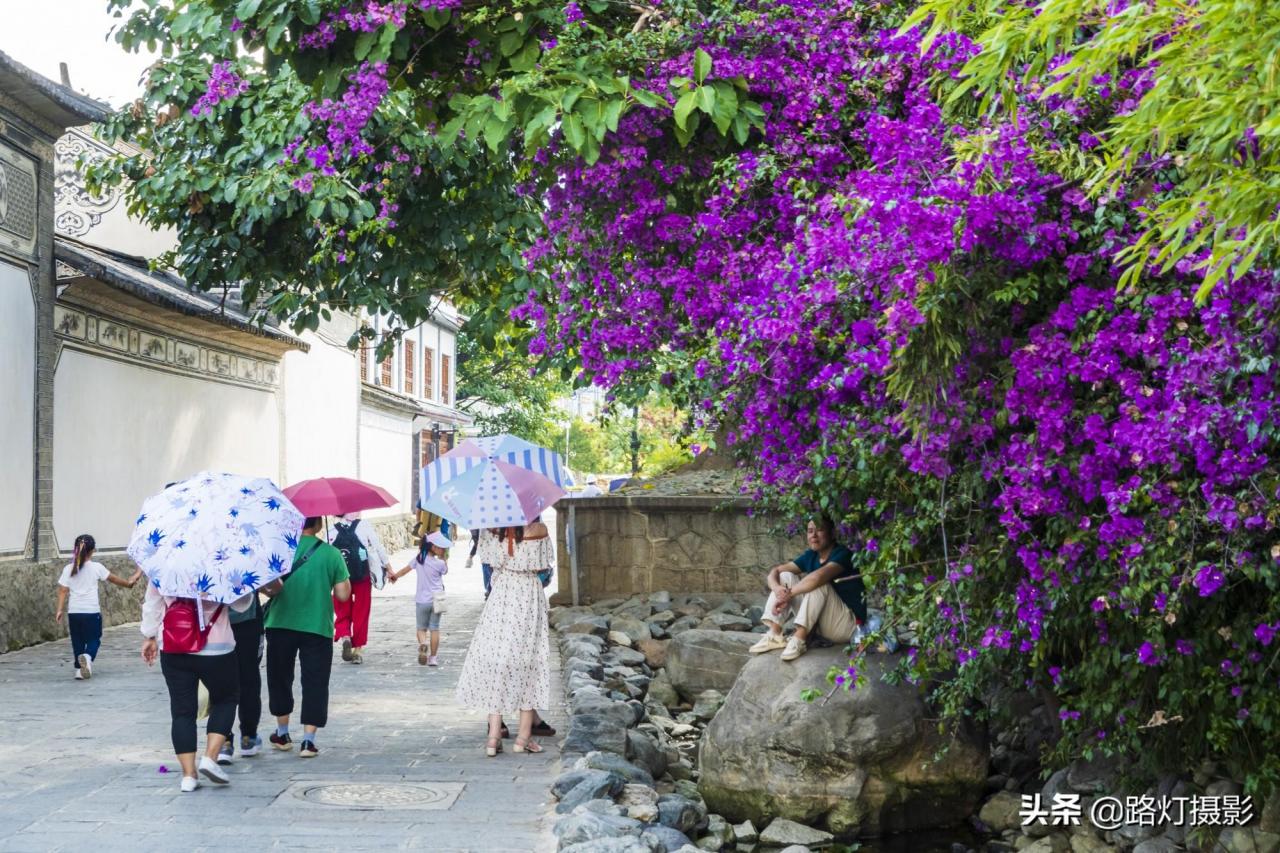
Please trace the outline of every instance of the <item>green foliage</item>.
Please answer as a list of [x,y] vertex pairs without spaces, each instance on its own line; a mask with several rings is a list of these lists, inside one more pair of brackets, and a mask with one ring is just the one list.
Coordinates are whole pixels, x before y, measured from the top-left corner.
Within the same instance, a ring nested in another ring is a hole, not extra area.
[[973,35],[983,48],[964,68],[964,79],[951,91],[953,105],[980,95],[983,108],[1016,114],[1018,89],[1037,95],[1095,101],[1124,74],[1149,73],[1151,86],[1135,103],[1118,105],[1097,130],[1100,147],[1086,154],[1072,138],[1063,146],[1077,162],[1072,176],[1097,197],[1114,195],[1123,182],[1142,181],[1162,159],[1176,169],[1177,192],[1145,198],[1146,232],[1118,258],[1128,267],[1120,285],[1136,283],[1150,266],[1166,272],[1182,261],[1194,263],[1205,274],[1199,297],[1203,300],[1224,275],[1240,276],[1260,261],[1274,262],[1280,235],[1280,91],[1276,77],[1280,70],[1280,4],[1261,2],[1156,0],[1118,4],[1105,0],[1049,0],[1031,5],[1003,0],[924,0],[906,25],[928,24],[932,35],[955,30]]
[[465,334],[458,337],[458,381],[457,396],[459,408],[475,417],[477,429],[483,434],[507,433],[536,442],[555,432],[558,412],[555,406],[555,399],[569,392],[568,385],[528,356],[527,351],[518,341],[507,339],[490,347],[482,346],[476,338]]
[[[327,48],[301,47],[299,42],[331,13],[351,5],[341,0],[109,0],[110,9],[125,19],[115,37],[126,50],[158,50],[161,59],[148,71],[144,96],[105,123],[104,137],[138,147],[90,168],[91,186],[127,185],[130,212],[151,226],[176,230],[177,248],[157,261],[205,290],[241,286],[247,303],[261,299],[269,311],[301,329],[313,329],[332,310],[385,314],[411,327],[425,319],[440,296],[477,302],[468,330],[488,343],[504,332],[509,312],[535,287],[521,256],[539,228],[541,208],[515,186],[530,177],[527,161],[513,153],[546,149],[552,156],[598,158],[606,135],[628,111],[641,106],[667,111],[682,94],[634,89],[630,76],[683,46],[688,30],[734,8],[730,0],[677,0],[639,12],[624,4],[591,3],[587,21],[566,27],[562,2],[524,0],[506,4],[468,4],[454,13],[410,7],[403,28],[390,21],[365,34],[342,30]],[[297,154],[325,140],[325,126],[307,113],[307,104],[342,99],[363,63],[386,63],[389,88],[361,134],[373,152],[338,160],[331,175]],[[697,53],[678,129],[687,142],[700,115],[740,140],[763,123],[763,111],[741,95],[745,82],[713,79],[710,55]],[[247,88],[200,115],[191,112],[217,63],[228,62]],[[383,202],[399,207],[384,215]]]

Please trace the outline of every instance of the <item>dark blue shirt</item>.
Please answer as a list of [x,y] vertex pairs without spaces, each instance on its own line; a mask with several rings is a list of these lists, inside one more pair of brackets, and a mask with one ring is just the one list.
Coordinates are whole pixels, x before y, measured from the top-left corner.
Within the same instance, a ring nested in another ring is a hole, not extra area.
[[859,572],[854,565],[854,556],[846,546],[835,545],[825,563],[821,562],[818,552],[809,549],[792,561],[799,569],[803,576],[817,570],[827,563],[837,563],[841,568],[835,579],[852,578],[834,584],[834,588],[845,605],[849,608],[860,623],[865,623],[867,618],[865,598],[865,588]]

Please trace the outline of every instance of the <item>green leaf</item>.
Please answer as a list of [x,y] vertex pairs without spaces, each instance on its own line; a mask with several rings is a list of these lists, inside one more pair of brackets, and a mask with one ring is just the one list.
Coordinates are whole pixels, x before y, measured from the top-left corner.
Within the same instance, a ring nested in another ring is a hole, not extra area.
[[537,39],[529,39],[521,50],[510,57],[508,61],[513,71],[524,72],[534,70],[541,52]]
[[367,59],[378,35],[377,31],[371,31],[367,32],[363,32],[357,37],[353,51],[354,58],[358,61],[363,61]]
[[235,17],[241,21],[247,21],[255,15],[256,15],[261,5],[262,0],[242,0],[236,7]]
[[586,135],[581,117],[577,113],[566,113],[562,122],[562,127],[566,140],[575,151],[581,151],[585,143]]
[[484,132],[485,141],[491,151],[497,153],[501,144],[506,138],[508,130],[508,123],[496,116],[491,116],[485,125]]
[[618,98],[610,101],[605,108],[604,119],[607,129],[611,132],[617,132],[619,121],[626,103]]
[[709,54],[699,47],[695,52],[694,65],[694,76],[695,80],[698,84],[702,84],[710,73],[712,69],[712,59]]
[[679,99],[674,108],[674,114],[676,125],[679,130],[685,130],[689,116],[696,106],[696,96],[694,92],[688,92]]
[[700,111],[710,116],[714,115],[716,103],[716,90],[711,86],[700,86],[694,92],[697,102],[697,106]]
[[499,43],[499,48],[502,56],[507,57],[511,56],[517,52],[522,46],[524,42],[522,34],[518,32],[513,31],[502,34]]

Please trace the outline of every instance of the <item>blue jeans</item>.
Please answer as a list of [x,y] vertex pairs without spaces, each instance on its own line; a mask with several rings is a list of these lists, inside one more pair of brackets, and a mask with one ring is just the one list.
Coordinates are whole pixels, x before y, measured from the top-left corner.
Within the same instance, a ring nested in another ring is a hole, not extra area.
[[491,587],[491,582],[492,568],[490,564],[482,564],[482,570],[483,582],[485,593],[486,599],[490,593]]
[[68,618],[68,626],[70,638],[73,649],[73,664],[78,664],[80,654],[87,654],[91,660],[95,659],[100,646],[102,634],[102,618],[100,613],[69,613]]

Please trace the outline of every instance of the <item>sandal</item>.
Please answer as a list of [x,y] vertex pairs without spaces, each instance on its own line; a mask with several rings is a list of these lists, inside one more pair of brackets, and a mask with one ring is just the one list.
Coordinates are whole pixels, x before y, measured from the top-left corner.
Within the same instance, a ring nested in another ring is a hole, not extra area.
[[502,752],[502,748],[501,739],[491,737],[486,739],[485,753],[487,757],[494,757]]
[[519,738],[516,738],[513,747],[513,751],[517,753],[531,753],[535,754],[544,752],[543,747],[531,738],[523,741]]
[[531,734],[542,737],[553,737],[557,731],[543,720],[539,720],[537,724],[532,727]]
[[511,736],[507,725],[503,723],[500,730],[501,734],[501,738],[506,739],[510,739]]

